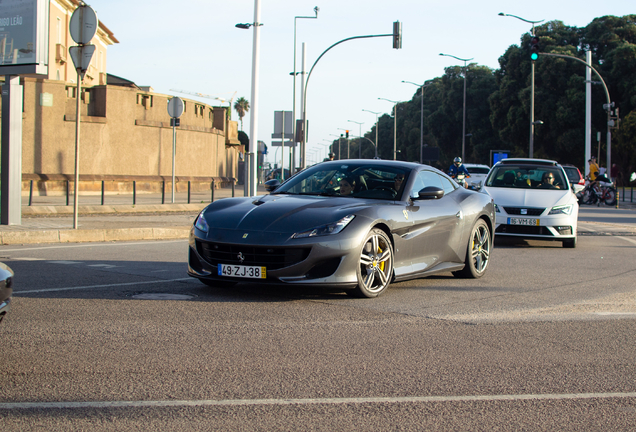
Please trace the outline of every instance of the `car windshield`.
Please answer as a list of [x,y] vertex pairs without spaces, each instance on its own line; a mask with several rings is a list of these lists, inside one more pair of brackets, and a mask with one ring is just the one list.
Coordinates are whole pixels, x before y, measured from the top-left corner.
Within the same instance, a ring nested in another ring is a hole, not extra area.
[[555,166],[501,165],[493,168],[486,181],[486,187],[493,187],[533,189],[567,189],[568,186],[560,167]]
[[322,195],[320,196],[340,196],[389,200],[400,199],[406,182],[410,173],[410,169],[393,166],[376,164],[352,163],[344,160],[341,164],[330,163],[317,165],[299,173],[276,189],[272,194]]

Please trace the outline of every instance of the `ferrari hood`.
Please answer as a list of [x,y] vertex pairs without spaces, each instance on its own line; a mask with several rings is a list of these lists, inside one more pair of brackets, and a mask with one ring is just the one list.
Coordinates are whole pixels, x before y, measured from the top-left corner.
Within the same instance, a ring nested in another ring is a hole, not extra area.
[[493,197],[495,204],[500,206],[521,207],[547,208],[559,205],[571,204],[571,201],[577,201],[571,190],[530,189],[503,188],[497,187],[488,187],[484,189]]
[[[307,230],[318,226],[337,221],[350,214],[357,213],[371,205],[364,200],[341,197],[329,197],[286,195],[268,195],[259,197],[227,199],[220,200],[208,206],[204,211],[205,218],[212,229],[290,233]],[[377,206],[378,202],[374,200],[373,204]]]

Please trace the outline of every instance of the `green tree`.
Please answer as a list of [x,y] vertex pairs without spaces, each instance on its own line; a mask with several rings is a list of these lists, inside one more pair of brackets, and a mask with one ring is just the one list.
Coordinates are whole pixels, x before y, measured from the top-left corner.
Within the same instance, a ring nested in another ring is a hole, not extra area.
[[241,123],[241,130],[243,130],[243,118],[249,110],[250,109],[250,105],[248,101],[248,100],[243,97],[239,97],[235,102],[234,104],[234,108],[237,112],[239,119]]

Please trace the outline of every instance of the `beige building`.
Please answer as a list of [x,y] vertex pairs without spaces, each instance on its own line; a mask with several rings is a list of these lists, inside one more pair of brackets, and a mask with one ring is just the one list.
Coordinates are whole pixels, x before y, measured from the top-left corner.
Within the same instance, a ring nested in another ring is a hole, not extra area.
[[[107,70],[107,48],[119,42],[108,28],[100,21],[98,30],[91,43],[97,47],[82,84],[80,99],[81,130],[80,139],[80,175],[101,176],[172,176],[173,130],[167,110],[167,102],[172,96],[154,93],[151,88],[139,88],[133,83],[108,74]],[[22,166],[23,178],[70,176],[75,171],[75,147],[77,74],[69,54],[69,46],[76,45],[69,34],[69,19],[79,4],[78,0],[50,0],[50,24],[48,78],[22,77],[21,83],[24,87],[22,154]],[[175,171],[177,176],[218,177],[237,177],[238,154],[244,149],[239,144],[237,122],[228,120],[227,107],[214,107],[192,100],[184,99],[185,109],[176,132],[176,148]],[[43,194],[47,188],[43,183],[38,187]]]

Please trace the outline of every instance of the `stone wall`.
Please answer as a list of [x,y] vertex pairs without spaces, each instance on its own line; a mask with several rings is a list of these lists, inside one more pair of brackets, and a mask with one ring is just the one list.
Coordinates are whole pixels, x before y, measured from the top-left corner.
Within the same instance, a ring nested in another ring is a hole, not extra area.
[[[95,86],[82,89],[80,101],[80,174],[144,176],[171,176],[172,169],[173,130],[167,110],[167,102],[172,96],[148,92],[135,88],[116,86]],[[43,174],[73,174],[75,170],[76,100],[76,85],[62,81],[36,79],[26,77],[21,80],[24,90],[22,161],[22,173]],[[176,145],[175,174],[182,176],[237,177],[238,153],[243,150],[237,138],[237,123],[227,120],[227,108],[211,106],[184,98],[185,110],[180,120],[181,126],[176,129]]]

